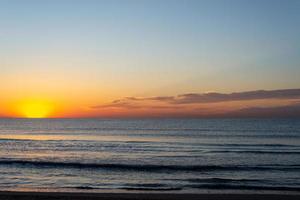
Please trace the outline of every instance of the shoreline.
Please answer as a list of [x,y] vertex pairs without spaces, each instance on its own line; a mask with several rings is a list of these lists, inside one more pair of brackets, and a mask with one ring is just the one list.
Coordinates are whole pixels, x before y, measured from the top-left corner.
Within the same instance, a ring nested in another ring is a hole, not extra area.
[[52,199],[61,200],[68,200],[72,199],[77,200],[83,200],[90,199],[94,200],[98,199],[105,200],[182,200],[180,199],[188,200],[186,199],[193,200],[199,199],[214,200],[248,200],[252,199],[259,200],[296,200],[300,199],[300,194],[215,194],[211,193],[201,194],[193,194],[185,193],[187,194],[179,193],[81,193],[59,192],[20,192],[4,191],[0,191],[0,199],[16,200],[21,199],[27,200],[31,199],[36,200],[34,199],[48,200]]

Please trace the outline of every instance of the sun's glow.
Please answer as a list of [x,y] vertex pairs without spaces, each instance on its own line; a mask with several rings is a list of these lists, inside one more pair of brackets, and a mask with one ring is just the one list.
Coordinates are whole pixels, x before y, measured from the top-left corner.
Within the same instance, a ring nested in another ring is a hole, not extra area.
[[27,118],[44,118],[49,117],[50,114],[52,110],[52,106],[49,102],[41,101],[25,101],[27,102],[23,102],[20,106],[20,111],[23,116]]

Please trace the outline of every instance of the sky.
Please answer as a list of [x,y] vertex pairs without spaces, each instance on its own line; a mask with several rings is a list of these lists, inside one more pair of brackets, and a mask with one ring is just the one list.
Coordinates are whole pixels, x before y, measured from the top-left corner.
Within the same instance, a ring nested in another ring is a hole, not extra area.
[[[194,117],[227,116],[248,116],[252,115],[271,116],[287,113],[292,116],[299,115],[300,96],[297,92],[300,87],[300,1],[296,0],[165,0],[131,0],[108,1],[94,0],[0,0],[0,116],[7,117],[155,117],[163,116]],[[262,91],[283,92],[286,96],[260,97],[250,98],[213,101],[204,102],[197,97],[209,94],[229,95],[233,93],[243,94],[249,91]],[[197,101],[178,103],[172,102],[185,97],[188,94],[196,95]]]

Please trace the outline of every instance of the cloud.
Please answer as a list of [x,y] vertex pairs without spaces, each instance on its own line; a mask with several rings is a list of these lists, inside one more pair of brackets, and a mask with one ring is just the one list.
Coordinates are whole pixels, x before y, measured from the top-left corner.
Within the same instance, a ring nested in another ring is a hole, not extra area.
[[135,97],[126,97],[119,99],[117,99],[107,104],[98,105],[90,107],[96,114],[100,116],[104,115],[119,116],[150,117],[223,117],[300,117],[300,89],[287,89],[283,90],[262,90],[241,92],[229,93],[218,93],[214,92],[206,93],[191,93],[174,96]]
[[126,97],[122,99],[113,100],[110,104],[93,106],[91,108],[95,109],[104,108],[125,108],[132,109],[136,108],[153,107],[159,107],[159,105],[153,105],[158,103],[166,105],[160,105],[161,106],[173,108],[177,108],[177,105],[194,104],[200,104],[217,103],[235,101],[247,101],[251,100],[274,99],[300,99],[300,89],[286,89],[282,90],[261,90],[241,92],[229,93],[218,93],[214,92],[206,93],[193,93],[183,94],[176,96],[166,96],[144,97]]
[[116,101],[126,100],[139,101],[173,101],[174,99],[174,97],[172,96],[157,96],[153,97],[127,97],[123,99],[119,100]]
[[141,106],[138,106],[134,104],[133,105],[130,101],[120,100],[114,100],[112,103],[104,105],[100,105],[89,107],[93,109],[108,108],[130,108],[128,109],[133,108],[138,108]]
[[300,98],[300,89],[287,89],[283,90],[260,90],[254,91],[240,92],[227,94],[221,93],[203,93],[201,94],[197,93],[193,93],[180,95],[175,99],[174,99],[172,103],[179,104],[201,103],[213,103],[229,101],[242,101],[249,100],[270,99],[292,99],[296,98],[296,99]]
[[[93,109],[108,108],[117,108],[136,109],[140,109],[144,108],[155,109],[174,109],[183,108],[183,106],[171,105],[164,105],[148,104],[146,105],[142,103],[143,104],[135,102],[138,101],[146,101],[145,99],[141,99],[141,98],[138,99],[134,97],[126,97],[128,98],[118,100],[114,100],[112,103],[104,105],[100,105],[89,107]],[[146,99],[153,100],[152,98],[148,98]]]
[[300,103],[298,103],[294,104],[285,106],[269,107],[256,107],[246,108],[231,112],[227,113],[224,113],[223,116],[230,117],[300,117]]

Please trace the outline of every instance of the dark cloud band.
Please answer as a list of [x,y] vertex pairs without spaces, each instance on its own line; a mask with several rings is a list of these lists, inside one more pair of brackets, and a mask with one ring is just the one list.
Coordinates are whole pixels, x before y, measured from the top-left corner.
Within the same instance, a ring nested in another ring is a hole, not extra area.
[[241,92],[231,93],[225,94],[227,93],[217,93],[213,92],[209,93],[195,93],[183,94],[176,96],[167,96],[145,97],[128,97],[121,99],[114,100],[111,104],[94,106],[92,108],[118,107],[131,108],[139,107],[135,104],[138,102],[146,102],[153,101],[165,103],[170,104],[192,104],[215,103],[233,101],[245,101],[249,100],[272,99],[300,99],[300,89],[285,89],[283,90],[261,90]]

